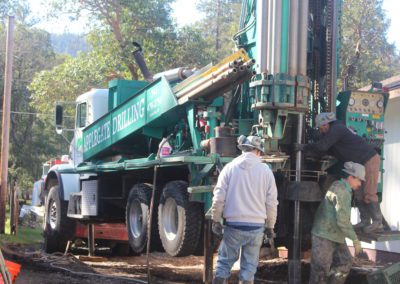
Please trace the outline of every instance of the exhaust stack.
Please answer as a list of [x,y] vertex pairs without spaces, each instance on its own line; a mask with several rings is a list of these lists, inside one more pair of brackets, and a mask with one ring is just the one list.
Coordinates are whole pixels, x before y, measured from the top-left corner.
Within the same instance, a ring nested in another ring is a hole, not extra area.
[[147,66],[142,52],[142,48],[140,44],[136,42],[133,42],[133,45],[138,48],[133,53],[134,58],[146,81],[150,83],[153,81],[153,76],[149,70]]

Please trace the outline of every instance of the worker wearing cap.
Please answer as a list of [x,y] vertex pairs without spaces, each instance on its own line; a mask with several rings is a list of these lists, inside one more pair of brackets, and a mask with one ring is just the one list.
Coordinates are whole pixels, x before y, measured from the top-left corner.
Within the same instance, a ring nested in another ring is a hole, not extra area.
[[345,162],[343,171],[346,176],[339,181],[335,181],[329,188],[316,213],[312,231],[312,243],[311,266],[310,284],[336,283],[337,284],[344,283],[351,268],[352,264],[352,258],[344,238],[350,238],[353,242],[355,251],[355,255],[359,255],[362,251],[360,243],[350,221],[351,209],[351,203],[352,189],[357,192],[361,187],[362,181],[365,181],[365,167],[361,164],[350,162]]
[[[274,176],[271,170],[260,158],[264,151],[261,139],[255,135],[246,137],[242,135],[238,139],[238,148],[242,150],[242,154],[224,167],[219,176],[214,192],[211,210],[213,223],[212,227],[213,233],[222,238],[219,248],[215,275],[213,283],[228,283],[233,264],[240,258],[239,283],[253,283],[258,264],[260,248],[264,238],[271,239],[275,237],[273,229],[276,221],[277,211],[277,191]],[[223,227],[221,223],[222,215],[226,221]]]
[[329,152],[341,162],[352,161],[364,165],[366,173],[366,178],[363,189],[355,194],[356,200],[356,205],[359,209],[361,222],[355,226],[355,229],[361,229],[367,233],[378,233],[383,231],[383,226],[382,222],[383,218],[378,200],[377,191],[377,186],[379,177],[380,165],[380,156],[372,146],[359,136],[351,131],[341,122],[337,121],[334,113],[330,112],[317,115],[316,120],[316,126],[322,135],[321,139],[317,143],[307,144],[308,145],[300,144],[295,145],[295,150],[302,150],[306,152],[322,153]]

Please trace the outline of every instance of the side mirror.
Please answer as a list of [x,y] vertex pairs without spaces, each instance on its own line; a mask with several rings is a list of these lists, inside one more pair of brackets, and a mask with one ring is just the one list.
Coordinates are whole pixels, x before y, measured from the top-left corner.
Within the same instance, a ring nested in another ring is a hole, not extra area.
[[56,105],[55,110],[55,119],[56,131],[59,135],[60,134],[62,133],[63,123],[63,107],[60,105]]

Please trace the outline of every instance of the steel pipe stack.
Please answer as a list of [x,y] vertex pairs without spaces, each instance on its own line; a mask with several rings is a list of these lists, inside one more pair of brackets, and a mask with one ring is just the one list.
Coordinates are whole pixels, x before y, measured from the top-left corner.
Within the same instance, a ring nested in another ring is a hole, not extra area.
[[[309,0],[257,0],[256,27],[256,59],[257,65],[256,70],[259,76],[252,81],[268,80],[262,88],[259,83],[252,84],[260,86],[255,91],[257,102],[265,103],[270,107],[281,108],[294,107],[303,112],[308,106],[308,93],[309,87],[307,75],[307,35]],[[296,93],[295,88],[296,84],[298,97],[294,98]]]
[[299,75],[306,76],[307,42],[308,6],[310,1],[306,0],[290,0],[257,0],[256,28],[257,32],[256,48],[257,52],[256,60],[258,64],[256,69],[257,73],[263,73],[267,72],[271,75],[288,72],[291,76],[295,76]]
[[189,84],[184,81],[176,86],[173,90],[180,104],[184,103],[189,100],[195,99],[202,97],[214,96],[223,92],[228,88],[231,88],[232,83],[237,84],[242,81],[249,78],[252,74],[252,66],[254,65],[255,61],[246,56],[240,56],[231,60],[215,66],[207,70],[193,78],[187,78],[191,81]]

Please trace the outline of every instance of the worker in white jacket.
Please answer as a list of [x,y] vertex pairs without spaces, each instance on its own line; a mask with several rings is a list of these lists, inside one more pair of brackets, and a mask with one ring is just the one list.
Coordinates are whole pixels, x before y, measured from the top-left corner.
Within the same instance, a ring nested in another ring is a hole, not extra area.
[[[241,249],[239,280],[242,284],[253,283],[259,259],[259,253],[264,237],[270,239],[275,237],[273,229],[276,221],[277,211],[277,191],[274,176],[271,170],[260,158],[264,151],[261,139],[257,136],[250,136],[246,137],[242,135],[238,139],[238,148],[242,150],[242,154],[224,167],[220,174],[215,188],[211,210],[213,223],[212,227],[213,233],[222,238],[219,248],[216,272],[213,283],[228,283],[232,266],[238,260]],[[221,223],[222,216],[225,220],[224,227]]]

